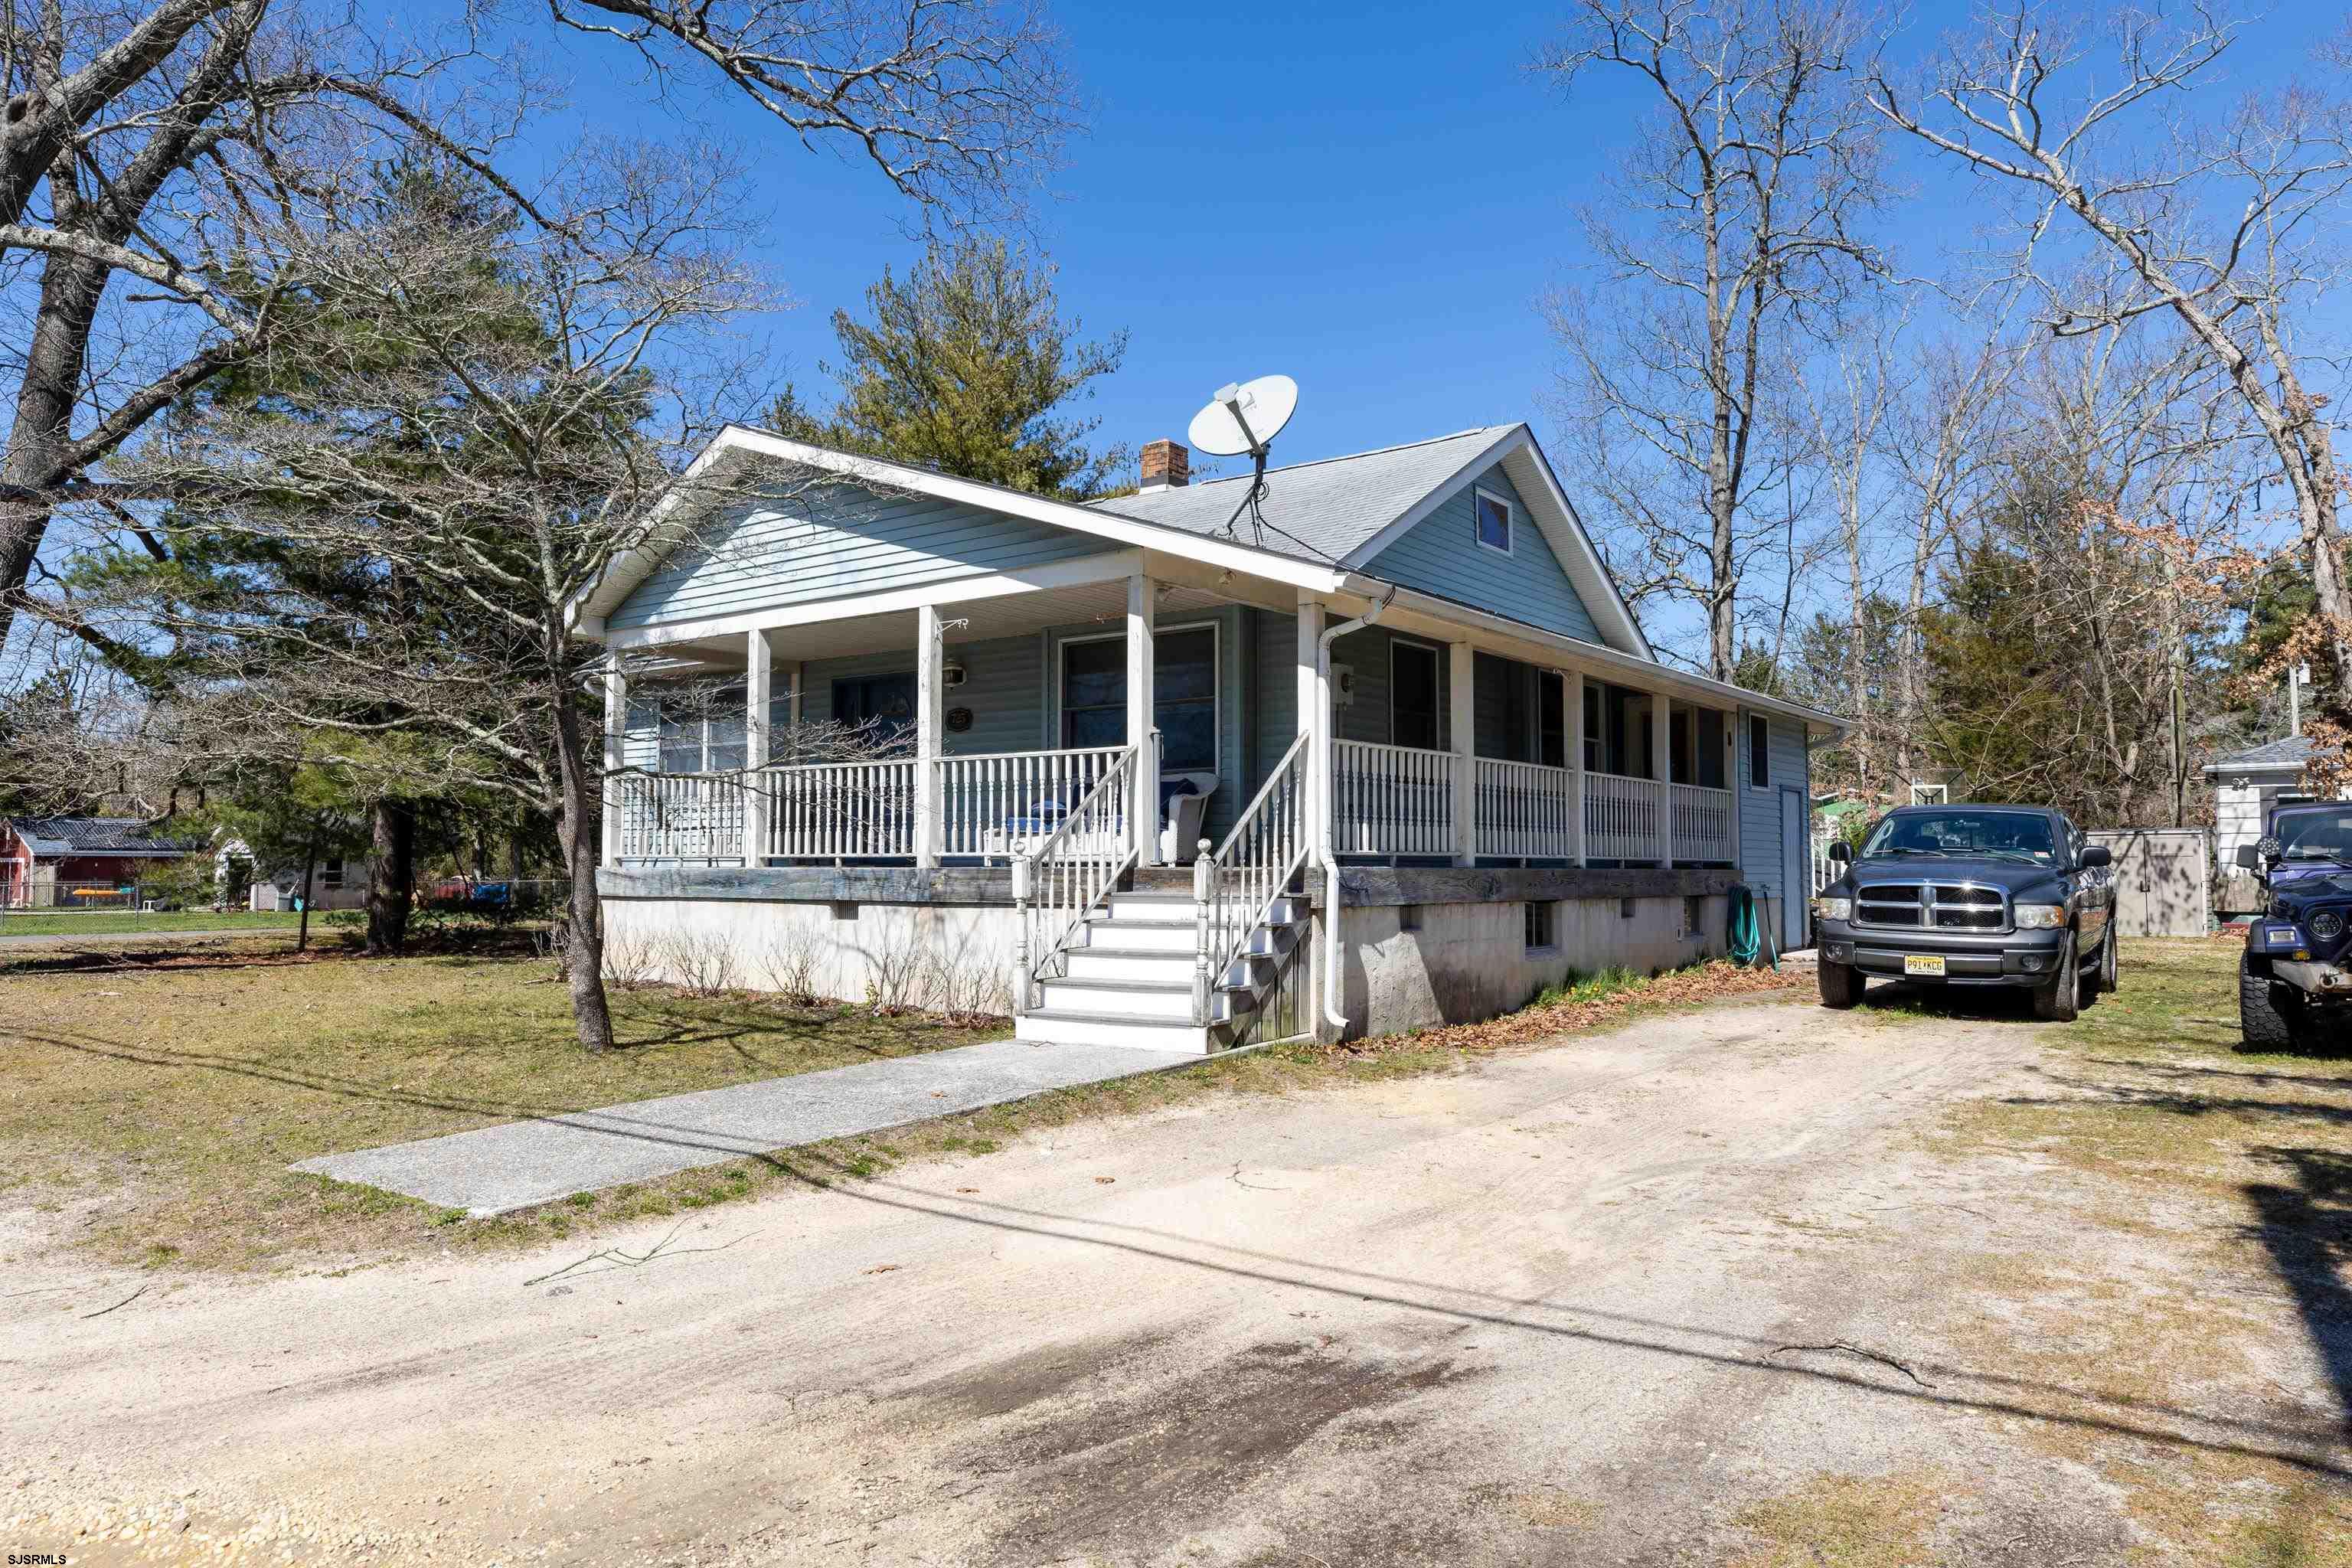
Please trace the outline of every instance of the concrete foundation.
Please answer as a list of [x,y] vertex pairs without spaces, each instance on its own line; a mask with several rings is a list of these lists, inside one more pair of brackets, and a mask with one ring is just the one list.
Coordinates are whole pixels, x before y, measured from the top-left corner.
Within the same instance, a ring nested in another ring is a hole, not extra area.
[[1727,901],[1719,895],[1559,900],[1550,903],[1551,943],[1533,950],[1527,945],[1527,905],[1524,901],[1347,907],[1341,914],[1341,993],[1353,1034],[1378,1035],[1482,1020],[1518,1007],[1542,990],[1577,977],[1616,966],[1651,973],[1722,953]]
[[804,988],[817,995],[848,1001],[1003,1014],[1009,1012],[1015,912],[1010,906],[915,904],[866,901],[769,901],[742,899],[612,899],[605,900],[607,975],[620,982],[656,982],[724,989],[785,991]]
[[[994,885],[909,872],[746,873],[725,868],[646,876],[604,872],[608,971],[615,979],[768,991],[803,989],[830,998],[971,1011],[1009,1011],[1016,912]],[[1570,978],[1619,966],[1646,973],[1681,966],[1724,952],[1729,874],[1717,871],[1350,870],[1343,878],[1341,993],[1354,1036],[1386,1034],[1492,1017]],[[1311,1016],[1319,994],[1320,930],[1294,981]],[[1549,909],[1549,942],[1530,949],[1527,911],[1531,901]]]

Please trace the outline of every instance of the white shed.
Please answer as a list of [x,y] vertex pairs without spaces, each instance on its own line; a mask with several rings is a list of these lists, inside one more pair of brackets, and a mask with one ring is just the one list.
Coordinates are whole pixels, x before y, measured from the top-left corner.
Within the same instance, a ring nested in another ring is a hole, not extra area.
[[2267,813],[2281,794],[2300,790],[2302,771],[2311,749],[2307,739],[2291,736],[2217,759],[2202,770],[2213,784],[2215,799],[2215,859],[2224,892],[2225,912],[2242,912],[2252,889],[2252,879],[2246,879],[2246,889],[2233,896],[2237,849],[2259,842]]

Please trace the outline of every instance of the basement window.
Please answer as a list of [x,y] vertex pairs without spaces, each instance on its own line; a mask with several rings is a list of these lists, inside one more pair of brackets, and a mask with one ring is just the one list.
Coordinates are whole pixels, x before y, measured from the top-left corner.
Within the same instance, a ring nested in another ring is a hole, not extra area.
[[1419,932],[1423,928],[1423,907],[1417,904],[1405,904],[1399,907],[1399,930],[1402,932]]
[[1623,897],[1619,900],[1621,919],[1632,919],[1635,917],[1636,910],[1636,901],[1634,898]]
[[1684,934],[1687,936],[1701,934],[1703,918],[1703,901],[1700,896],[1687,895],[1684,899]]
[[1525,905],[1524,944],[1527,951],[1532,952],[1549,951],[1556,946],[1555,921],[1557,910],[1552,902],[1531,901]]
[[858,920],[861,907],[857,901],[836,900],[832,903],[832,916],[835,921],[853,922]]

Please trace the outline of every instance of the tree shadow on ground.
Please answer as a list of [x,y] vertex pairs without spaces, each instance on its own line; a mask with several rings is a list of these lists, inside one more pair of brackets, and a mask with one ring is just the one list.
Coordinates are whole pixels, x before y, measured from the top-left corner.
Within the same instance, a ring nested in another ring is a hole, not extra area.
[[2352,1437],[2352,1290],[2344,1275],[2352,1259],[2352,1156],[2337,1151],[2270,1145],[2249,1152],[2277,1168],[2287,1180],[2248,1183],[2243,1191],[2257,1217],[2246,1232],[2264,1247],[2281,1280],[2292,1293],[2306,1331],[2334,1387],[2344,1432]]

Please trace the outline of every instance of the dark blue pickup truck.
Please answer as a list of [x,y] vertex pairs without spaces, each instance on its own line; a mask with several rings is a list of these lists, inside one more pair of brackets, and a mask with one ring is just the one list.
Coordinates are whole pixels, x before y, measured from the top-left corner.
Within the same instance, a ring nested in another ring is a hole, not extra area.
[[2260,876],[2266,894],[2264,911],[2249,924],[2239,979],[2242,1037],[2251,1046],[2283,1049],[2324,1036],[2340,1039],[2352,1033],[2352,955],[2347,952],[2347,925],[2352,925],[2352,803],[2294,803],[2273,808],[2259,845],[2240,847],[2236,863]]

